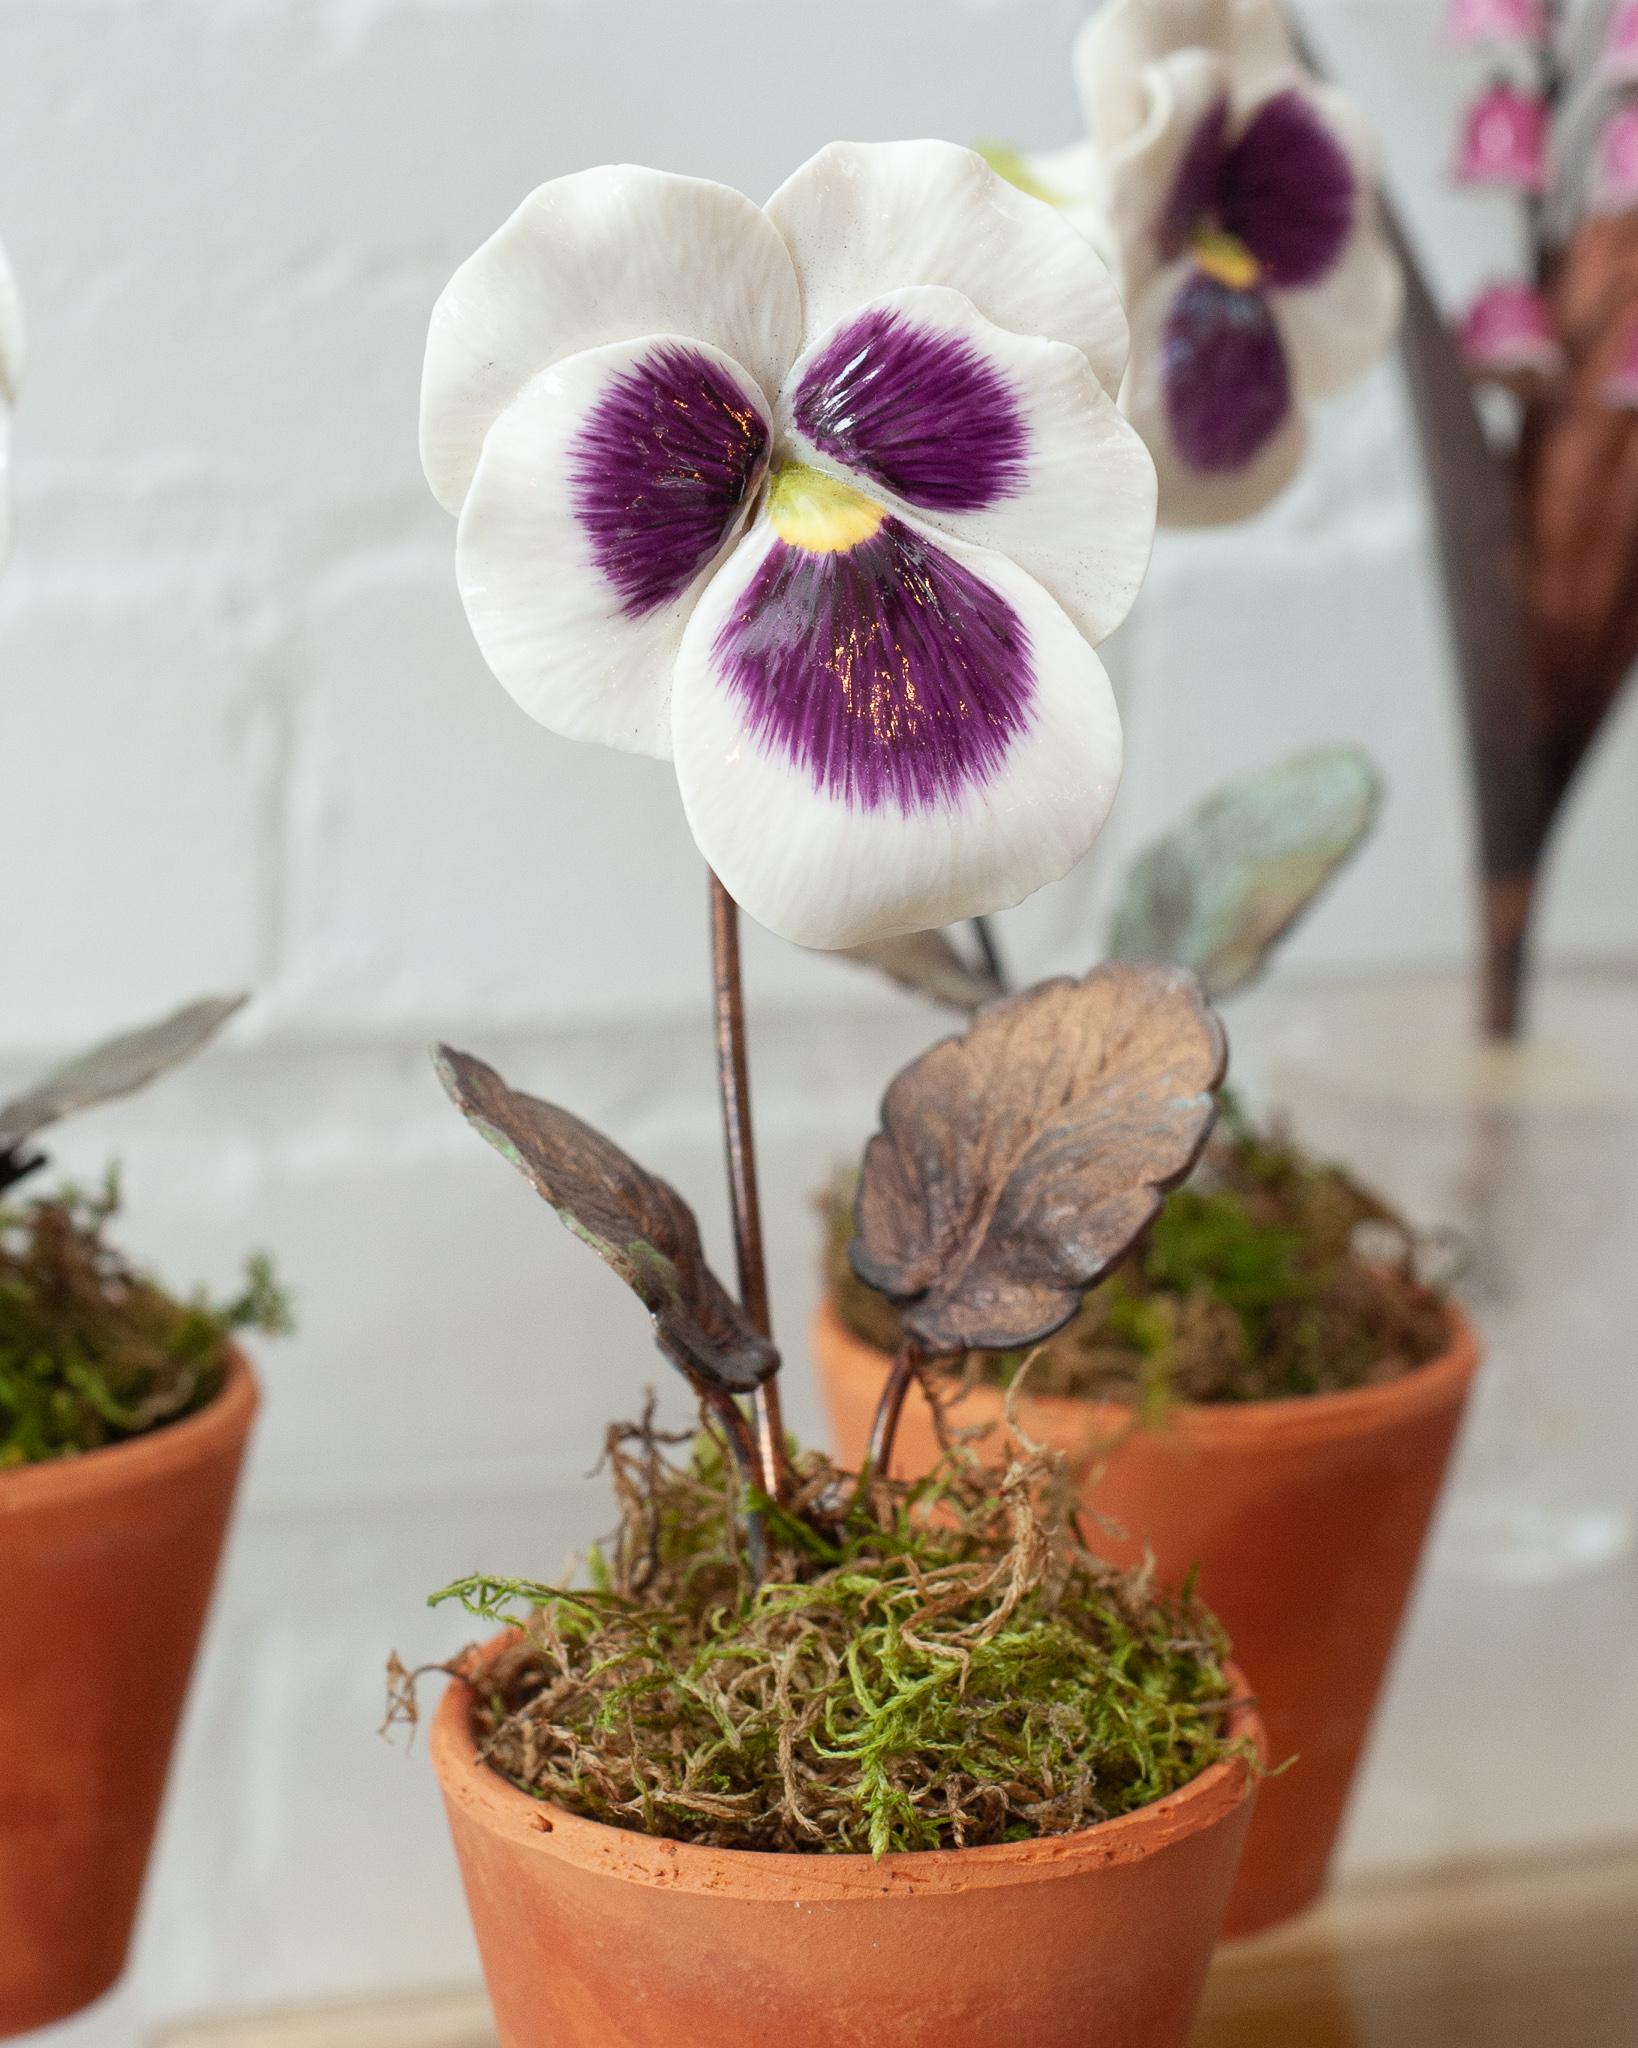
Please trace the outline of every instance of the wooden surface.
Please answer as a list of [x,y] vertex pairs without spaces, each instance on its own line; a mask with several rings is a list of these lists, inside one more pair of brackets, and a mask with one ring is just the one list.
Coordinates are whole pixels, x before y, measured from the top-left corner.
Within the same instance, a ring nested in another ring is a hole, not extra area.
[[[1215,1967],[1194,2048],[1638,2048],[1638,1852],[1527,1868],[1497,1868],[1353,1887],[1293,1929],[1224,1949]],[[478,1993],[460,1992],[286,2014],[199,2021],[173,2031],[155,2048],[494,2048],[485,2002]]]

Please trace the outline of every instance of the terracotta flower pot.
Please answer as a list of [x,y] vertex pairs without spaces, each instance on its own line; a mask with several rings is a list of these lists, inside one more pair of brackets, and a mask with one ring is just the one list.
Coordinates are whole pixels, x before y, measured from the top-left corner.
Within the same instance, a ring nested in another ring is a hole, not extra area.
[[73,1458],[0,1473],[0,2037],[28,2031],[79,2010],[110,1987],[123,1970],[170,1758],[258,1394],[249,1366],[236,1354],[225,1387],[204,1410],[146,1435]]
[[[443,1699],[430,1738],[503,2048],[867,2048],[988,2048],[1000,2041],[1040,2048],[1183,2048],[1250,1815],[1253,1785],[1243,1758],[1214,1765],[1180,1791],[1137,1812],[1069,1836],[965,1851],[870,1856],[749,1853],[660,1840],[591,1822],[532,1800],[477,1760],[470,1723],[470,1689],[454,1682]],[[1234,1735],[1261,1741],[1254,1712],[1237,1714]]]
[[[1265,1781],[1223,1931],[1245,1935],[1289,1918],[1318,1898],[1479,1357],[1473,1329],[1452,1309],[1450,1346],[1440,1358],[1393,1382],[1363,1390],[1259,1403],[1181,1406],[1161,1429],[1134,1429],[1127,1408],[1060,1397],[1024,1398],[1025,1426],[1073,1459],[1091,1505],[1116,1528],[1089,1527],[1089,1538],[1120,1562],[1136,1562],[1149,1547],[1167,1583],[1198,1567],[1200,1594],[1223,1623],[1258,1701],[1274,1766],[1295,1757],[1292,1768]],[[845,1465],[861,1457],[888,1361],[882,1352],[852,1336],[826,1304],[814,1320],[813,1342],[840,1457]],[[905,1475],[925,1472],[939,1455],[930,1410],[918,1390],[907,1402],[897,1440],[896,1468]],[[1001,1395],[980,1386],[953,1411],[958,1428],[999,1418]]]

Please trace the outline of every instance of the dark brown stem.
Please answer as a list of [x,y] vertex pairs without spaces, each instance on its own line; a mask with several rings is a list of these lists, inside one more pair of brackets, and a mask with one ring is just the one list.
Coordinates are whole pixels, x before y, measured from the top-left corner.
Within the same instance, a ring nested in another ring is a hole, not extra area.
[[[772,1335],[751,1111],[737,906],[713,872],[710,883],[716,1050],[741,1302],[750,1321],[763,1336]],[[763,1488],[775,1501],[785,1497],[789,1472],[777,1382],[769,1378],[753,1396],[758,1460]]]
[[1005,992],[1010,988],[1007,971],[990,919],[982,915],[969,920],[986,970],[1000,991]]
[[900,1344],[879,1400],[872,1427],[866,1457],[866,1468],[874,1476],[883,1478],[887,1475],[905,1399],[912,1383],[919,1378],[926,1355],[914,1341],[906,1338]]
[[[1562,101],[1567,75],[1562,48],[1564,25],[1562,0],[1544,0],[1542,39],[1538,54],[1537,89],[1551,127]],[[1546,288],[1553,264],[1548,232],[1548,205],[1546,193],[1530,193],[1526,200],[1526,228],[1529,262],[1538,289]]]

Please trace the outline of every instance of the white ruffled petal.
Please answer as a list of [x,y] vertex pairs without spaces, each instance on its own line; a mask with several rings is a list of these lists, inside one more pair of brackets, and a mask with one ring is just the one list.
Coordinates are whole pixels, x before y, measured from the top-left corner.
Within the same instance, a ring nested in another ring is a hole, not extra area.
[[794,365],[780,412],[781,438],[817,465],[843,471],[860,490],[904,507],[940,530],[1011,557],[1042,584],[1095,646],[1125,619],[1146,572],[1155,524],[1155,470],[1140,437],[1103,390],[1079,349],[1010,332],[985,319],[961,293],[937,286],[892,292],[849,315]]
[[435,306],[429,333],[421,399],[421,454],[428,481],[446,510],[459,512],[489,427],[533,375],[566,357],[605,344],[660,332],[719,347],[746,369],[772,398],[799,343],[800,301],[789,255],[764,213],[743,195],[719,184],[632,166],[606,166],[552,181],[531,194],[502,228],[459,268]]
[[1232,46],[1234,0],[1109,0],[1088,19],[1076,38],[1072,60],[1075,79],[1094,146],[1106,152],[1121,148],[1136,136],[1149,119],[1149,90],[1144,74],[1147,68],[1178,52],[1198,49],[1227,58]]
[[833,143],[800,168],[771,198],[766,211],[790,248],[802,288],[804,344],[809,344],[860,305],[908,285],[936,285],[961,291],[990,321],[1014,332],[1068,342],[1083,352],[1106,391],[1116,392],[1126,357],[1127,329],[1114,281],[1083,235],[1051,207],[1019,191],[973,152],[942,141],[883,144]]
[[737,901],[766,927],[799,944],[826,949],[859,945],[1007,907],[1067,871],[1092,843],[1113,799],[1122,757],[1118,715],[1105,673],[1080,632],[1041,586],[1005,557],[949,539],[859,498],[817,516],[804,545],[782,538],[778,489],[770,508],[706,589],[684,633],[673,697],[674,753],[685,808],[699,847]]
[[771,433],[756,382],[724,353],[683,337],[653,336],[583,352],[536,375],[490,427],[461,515],[457,548],[458,585],[478,644],[496,676],[529,714],[559,734],[662,757],[670,754],[670,680],[684,626],[710,571],[741,526],[765,472]]
[[1106,202],[1129,308],[1158,269],[1178,255],[1189,234],[1201,225],[1214,194],[1210,178],[1223,149],[1231,92],[1229,67],[1222,57],[1202,49],[1189,49],[1149,64],[1141,74],[1144,114],[1122,143],[1110,150],[1105,165]]
[[1354,215],[1346,244],[1334,266],[1311,287],[1274,290],[1271,297],[1301,393],[1308,398],[1320,398],[1348,386],[1387,352],[1398,332],[1403,312],[1404,282],[1401,268],[1383,229],[1378,198],[1379,152],[1375,137],[1349,98],[1327,86],[1303,85],[1298,92],[1346,155],[1355,179]]

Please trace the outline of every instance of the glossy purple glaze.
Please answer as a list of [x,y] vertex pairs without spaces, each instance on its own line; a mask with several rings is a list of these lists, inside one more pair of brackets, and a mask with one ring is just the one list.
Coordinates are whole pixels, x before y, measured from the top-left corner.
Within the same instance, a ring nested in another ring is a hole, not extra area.
[[889,516],[873,536],[844,551],[817,553],[776,541],[716,638],[714,655],[758,745],[807,769],[816,790],[865,812],[894,807],[906,814],[932,809],[994,776],[1014,738],[1033,723],[1034,666],[1028,632],[1005,598],[941,549]]
[[1287,90],[1264,103],[1222,158],[1215,209],[1222,227],[1242,241],[1261,264],[1267,282],[1279,288],[1298,288],[1315,284],[1335,266],[1350,236],[1357,197],[1357,180],[1346,155],[1300,94]]
[[815,448],[835,462],[919,507],[946,512],[978,511],[1022,490],[1027,482],[1028,429],[1009,378],[967,338],[917,322],[896,309],[877,306],[850,320],[823,348],[801,377],[793,403],[795,423]]
[[613,381],[593,406],[570,451],[571,500],[598,567],[619,595],[624,616],[638,619],[679,597],[714,556],[765,467],[771,432],[752,393],[711,357],[682,343],[663,342]]
[[1185,282],[1173,303],[1162,338],[1160,371],[1169,426],[1180,453],[1197,471],[1220,472],[1241,468],[1253,460],[1286,419],[1291,407],[1290,379],[1284,348],[1262,292],[1236,289],[1196,270]]

